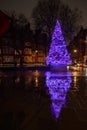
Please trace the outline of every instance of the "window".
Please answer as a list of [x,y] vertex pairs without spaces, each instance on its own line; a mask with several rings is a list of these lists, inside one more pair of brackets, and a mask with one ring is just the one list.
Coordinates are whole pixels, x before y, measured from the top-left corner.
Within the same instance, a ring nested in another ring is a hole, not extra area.
[[14,54],[14,49],[12,48],[7,47],[3,47],[3,54]]
[[14,62],[14,57],[12,56],[3,56],[3,62],[6,63],[10,62]]
[[32,52],[31,48],[25,48],[24,50],[24,54],[30,54],[31,56]]

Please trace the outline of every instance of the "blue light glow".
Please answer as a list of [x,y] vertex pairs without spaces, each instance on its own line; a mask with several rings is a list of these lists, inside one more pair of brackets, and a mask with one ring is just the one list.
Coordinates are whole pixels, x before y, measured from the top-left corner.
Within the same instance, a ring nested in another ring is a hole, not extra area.
[[56,25],[54,29],[53,36],[52,34],[51,46],[50,47],[48,56],[46,58],[46,64],[49,65],[57,65],[62,64],[67,65],[71,64],[71,62],[70,55],[69,55],[66,47],[66,43],[65,43],[63,35],[61,29],[59,21],[58,22],[57,20]]
[[61,109],[63,106],[64,104],[65,106],[66,100],[66,95],[70,87],[71,81],[72,83],[71,77],[71,73],[61,74],[54,73],[50,72],[47,72],[46,75],[46,85],[48,88],[49,93],[51,97],[52,105],[51,104],[52,111],[56,119],[58,119],[58,118],[60,114]]

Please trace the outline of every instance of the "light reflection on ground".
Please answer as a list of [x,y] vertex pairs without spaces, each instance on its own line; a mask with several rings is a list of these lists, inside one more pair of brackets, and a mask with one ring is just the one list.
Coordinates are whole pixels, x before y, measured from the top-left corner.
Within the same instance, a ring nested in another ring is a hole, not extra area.
[[51,96],[52,106],[51,104],[52,111],[56,119],[58,119],[58,118],[60,114],[60,112],[64,104],[65,106],[66,102],[66,95],[68,91],[71,86],[72,79],[71,78],[71,73],[59,74],[48,72],[46,72],[46,84],[48,88],[49,92]]
[[[87,68],[83,68],[85,69],[80,69],[77,71],[70,71],[62,73],[57,73],[41,71],[35,70],[37,71],[1,71],[0,74],[0,125],[0,129],[3,130],[8,128],[10,130],[19,130],[17,129],[24,130],[29,130],[27,129],[34,130],[36,129],[41,130],[45,130],[43,129],[51,130],[55,129],[56,130],[60,129],[61,130],[77,130],[77,129],[81,130],[87,128],[87,76]],[[59,118],[58,122],[55,122],[51,111],[50,106],[54,112],[54,116],[59,117]]]

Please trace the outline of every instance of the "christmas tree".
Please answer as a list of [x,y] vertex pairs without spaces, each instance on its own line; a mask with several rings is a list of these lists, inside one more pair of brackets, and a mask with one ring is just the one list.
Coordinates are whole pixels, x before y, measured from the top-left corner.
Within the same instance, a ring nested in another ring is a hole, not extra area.
[[71,64],[71,61],[70,56],[67,50],[66,45],[62,32],[60,24],[58,20],[57,19],[56,25],[54,29],[53,36],[52,34],[51,46],[50,47],[48,56],[46,58],[46,64],[49,65],[67,65]]

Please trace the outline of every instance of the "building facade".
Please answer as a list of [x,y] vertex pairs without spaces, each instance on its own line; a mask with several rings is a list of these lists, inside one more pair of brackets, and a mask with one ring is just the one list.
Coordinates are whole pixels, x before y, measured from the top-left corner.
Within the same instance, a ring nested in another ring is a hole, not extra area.
[[18,51],[14,48],[11,47],[6,44],[2,43],[0,43],[1,44],[0,49],[0,66],[20,66],[22,64],[24,66],[37,65],[35,64],[40,65],[44,65],[45,63],[45,57],[46,57],[43,46],[41,46],[37,49],[36,50],[35,45],[30,42],[25,42],[25,45],[23,49],[21,50],[20,48]]
[[69,46],[69,49],[73,63],[86,63],[87,57],[87,29],[85,29],[81,28],[81,29],[77,35],[78,36],[75,36],[73,40],[71,42]]

